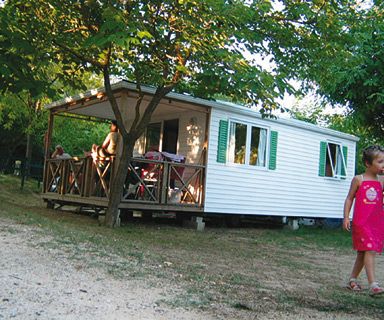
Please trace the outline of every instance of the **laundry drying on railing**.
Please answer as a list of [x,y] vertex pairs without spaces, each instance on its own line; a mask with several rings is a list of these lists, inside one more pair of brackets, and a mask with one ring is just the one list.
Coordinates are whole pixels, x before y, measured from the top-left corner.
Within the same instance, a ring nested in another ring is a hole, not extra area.
[[164,152],[154,151],[149,151],[145,153],[144,158],[152,160],[165,161],[180,163],[184,163],[186,158],[183,155],[175,154],[163,151]]
[[185,162],[185,156],[177,154],[174,154],[166,152],[161,152],[161,153],[165,158],[166,160],[170,160],[170,162],[174,162],[183,163]]

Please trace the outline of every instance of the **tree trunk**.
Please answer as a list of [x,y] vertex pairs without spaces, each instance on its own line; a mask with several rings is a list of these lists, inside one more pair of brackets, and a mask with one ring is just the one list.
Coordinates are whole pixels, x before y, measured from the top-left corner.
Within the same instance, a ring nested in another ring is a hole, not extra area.
[[30,175],[30,169],[32,154],[32,138],[30,133],[27,133],[27,137],[26,150],[25,157],[24,170],[23,174],[27,179]]
[[124,139],[123,135],[123,145],[122,152],[117,168],[115,166],[113,175],[111,178],[110,190],[108,206],[106,214],[105,224],[110,227],[116,227],[119,214],[118,207],[121,201],[123,193],[124,185],[125,180],[128,172],[128,165],[131,160],[133,152],[134,146],[135,141],[131,139]]
[[105,90],[116,119],[123,141],[123,149],[119,163],[111,178],[109,200],[106,215],[105,224],[110,227],[116,227],[119,214],[118,208],[123,194],[124,183],[128,172],[128,165],[132,158],[134,147],[136,141],[144,131],[148,124],[154,111],[164,96],[172,90],[175,84],[169,85],[165,87],[158,87],[154,95],[144,111],[142,116],[140,116],[139,108],[142,100],[142,96],[138,98],[135,110],[135,117],[128,132],[127,128],[124,125],[123,119],[111,86],[108,65],[104,65],[103,71]]

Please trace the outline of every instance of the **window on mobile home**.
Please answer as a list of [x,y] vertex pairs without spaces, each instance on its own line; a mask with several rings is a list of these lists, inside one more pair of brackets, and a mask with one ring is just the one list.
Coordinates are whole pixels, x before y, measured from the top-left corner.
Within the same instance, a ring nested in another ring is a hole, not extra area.
[[327,145],[326,155],[325,172],[325,176],[330,177],[337,177],[335,178],[345,177],[346,168],[345,157],[342,146],[338,144],[328,142]]
[[265,167],[266,165],[267,129],[232,121],[230,125],[229,149],[228,154],[228,161],[234,163]]

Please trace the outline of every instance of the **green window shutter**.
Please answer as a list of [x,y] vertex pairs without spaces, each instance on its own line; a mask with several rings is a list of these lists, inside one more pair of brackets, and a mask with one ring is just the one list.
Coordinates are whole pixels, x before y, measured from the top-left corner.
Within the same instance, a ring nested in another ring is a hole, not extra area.
[[320,149],[319,166],[319,171],[318,175],[321,176],[325,176],[326,157],[327,149],[327,142],[321,141],[320,144]]
[[344,146],[342,147],[343,153],[345,166],[345,168],[343,163],[341,173],[342,177],[341,178],[345,179],[346,175],[346,171],[347,161],[348,147],[346,146]]
[[217,158],[217,162],[224,163],[226,163],[227,148],[228,134],[228,121],[222,120],[220,120],[219,127],[218,143]]
[[271,131],[270,134],[270,147],[269,164],[269,168],[270,170],[274,170],[276,169],[277,151],[278,133],[277,131]]

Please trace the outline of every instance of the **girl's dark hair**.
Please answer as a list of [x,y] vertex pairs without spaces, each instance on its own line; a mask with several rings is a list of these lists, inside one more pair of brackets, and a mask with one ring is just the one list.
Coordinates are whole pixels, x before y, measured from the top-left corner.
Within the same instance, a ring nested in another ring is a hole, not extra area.
[[112,126],[113,124],[114,127],[111,126],[111,133],[112,132],[118,132],[117,122],[116,120],[112,120],[111,123]]
[[368,147],[363,150],[362,160],[364,164],[372,164],[373,160],[376,158],[379,153],[384,152],[384,148],[378,145],[373,145]]

